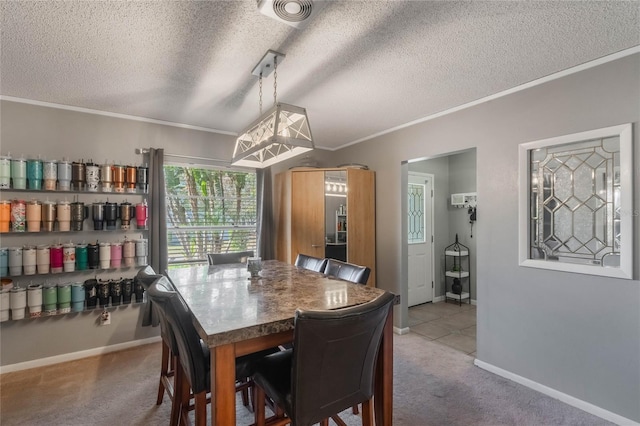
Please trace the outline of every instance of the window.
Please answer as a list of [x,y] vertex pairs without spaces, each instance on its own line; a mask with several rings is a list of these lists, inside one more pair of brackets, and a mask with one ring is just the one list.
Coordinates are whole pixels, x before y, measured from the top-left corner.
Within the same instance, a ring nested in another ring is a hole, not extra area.
[[408,183],[408,244],[421,243],[425,243],[425,237],[424,227],[425,220],[425,213],[424,209],[425,205],[425,184]]
[[257,231],[257,213],[256,176],[255,172],[242,172],[225,169],[208,168],[174,164],[164,166],[167,218],[168,264],[207,263],[207,253],[220,253],[251,250],[256,250]]
[[527,171],[521,174],[521,194],[528,194],[526,199],[521,198],[520,215],[521,224],[520,255],[521,265],[630,279],[632,274],[632,236],[631,227],[632,207],[631,125],[622,125],[523,144],[520,151],[521,171]]

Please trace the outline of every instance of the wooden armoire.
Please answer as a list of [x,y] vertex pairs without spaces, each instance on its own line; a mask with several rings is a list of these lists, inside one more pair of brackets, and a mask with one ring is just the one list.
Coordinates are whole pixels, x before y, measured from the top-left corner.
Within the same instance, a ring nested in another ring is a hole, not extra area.
[[314,256],[319,258],[330,257],[371,268],[371,275],[366,285],[375,286],[376,281],[375,264],[375,175],[373,171],[356,168],[296,168],[276,175],[274,182],[274,218],[276,230],[276,259],[293,264],[299,253]]

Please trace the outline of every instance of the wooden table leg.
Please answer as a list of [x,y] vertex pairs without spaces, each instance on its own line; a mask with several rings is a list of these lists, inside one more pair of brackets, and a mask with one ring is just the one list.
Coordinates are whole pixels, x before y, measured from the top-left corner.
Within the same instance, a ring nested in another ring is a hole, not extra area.
[[385,323],[381,345],[376,370],[375,399],[374,397],[375,420],[376,426],[392,426],[393,404],[393,309],[391,309]]
[[213,426],[227,426],[236,424],[235,397],[235,349],[234,344],[228,344],[211,348],[211,379],[212,389],[211,418]]

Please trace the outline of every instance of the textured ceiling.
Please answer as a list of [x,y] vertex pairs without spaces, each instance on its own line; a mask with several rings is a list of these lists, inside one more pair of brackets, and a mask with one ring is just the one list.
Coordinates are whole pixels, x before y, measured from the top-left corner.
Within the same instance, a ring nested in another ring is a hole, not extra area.
[[[397,126],[525,83],[553,73],[640,44],[640,1],[537,1],[533,2],[381,1],[329,1],[304,29],[298,30],[258,13],[255,0],[239,1],[165,1],[143,2],[111,1],[1,1],[1,43],[0,94],[15,97],[199,126],[225,132],[238,132],[258,116],[258,80],[250,72],[269,48],[287,54],[278,69],[278,100],[307,108],[317,147],[335,148]],[[265,79],[264,102],[266,108],[273,102],[273,75]]]

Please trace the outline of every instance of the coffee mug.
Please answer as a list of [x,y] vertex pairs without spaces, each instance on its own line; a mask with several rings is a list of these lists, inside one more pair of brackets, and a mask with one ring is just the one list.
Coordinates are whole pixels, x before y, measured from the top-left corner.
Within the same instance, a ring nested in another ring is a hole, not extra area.
[[42,190],[43,168],[43,162],[39,159],[28,159],[27,162],[27,173],[28,185],[29,189],[38,190]]
[[57,286],[58,285],[51,283],[45,285],[42,292],[45,314],[48,315],[55,315],[57,312],[58,295]]
[[73,283],[71,286],[71,312],[80,312],[84,310],[85,289],[82,283]]
[[0,200],[0,232],[9,232],[9,226],[11,219],[11,202],[7,200]]
[[71,189],[72,169],[72,164],[64,158],[63,160],[58,163],[57,167],[58,189],[62,191],[67,191]]
[[6,189],[10,188],[11,168],[11,156],[0,156],[0,188],[4,188]]
[[42,285],[38,284],[30,284],[27,289],[27,297],[29,309],[29,314],[31,318],[35,318],[40,317],[42,312],[43,298],[43,290]]
[[13,320],[16,320],[25,318],[25,309],[27,304],[26,289],[21,287],[15,287],[10,290],[10,300],[11,316]]
[[23,158],[18,158],[14,159],[11,159],[11,176],[14,189],[26,189],[27,175],[27,161]]

